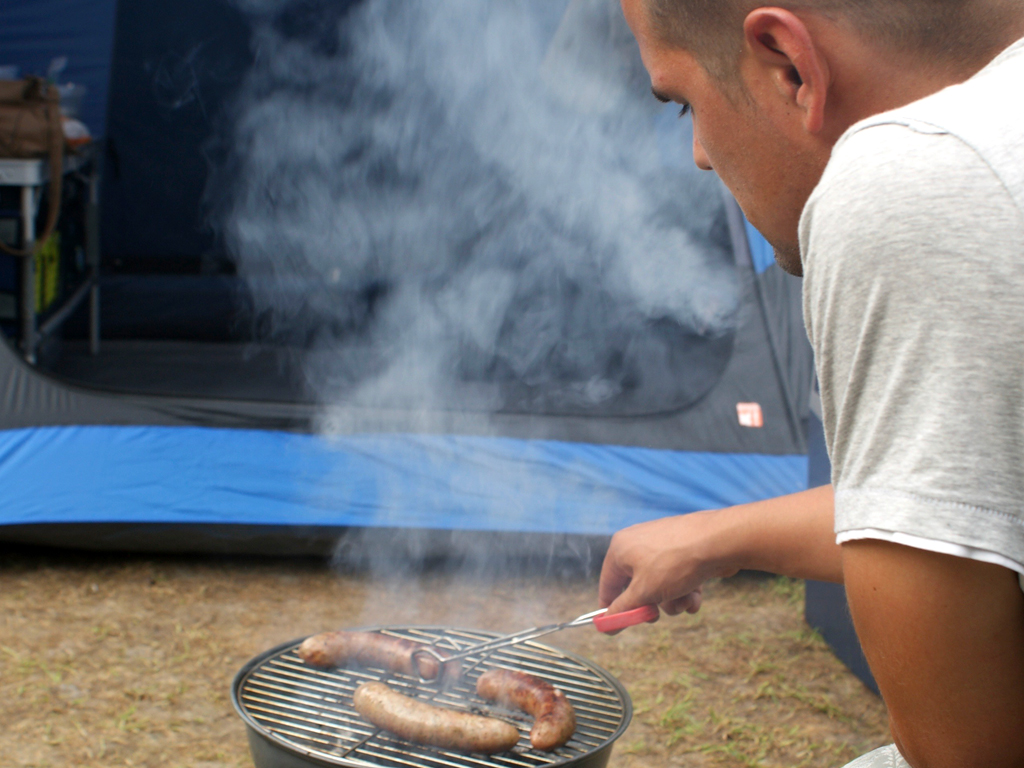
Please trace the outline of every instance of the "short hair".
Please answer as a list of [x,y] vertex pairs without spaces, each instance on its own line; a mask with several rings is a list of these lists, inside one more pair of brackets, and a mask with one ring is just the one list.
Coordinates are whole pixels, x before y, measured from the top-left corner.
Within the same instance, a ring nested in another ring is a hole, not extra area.
[[1015,3],[1005,3],[1002,9],[996,8],[999,4],[980,0],[779,0],[772,2],[753,0],[643,0],[654,30],[665,42],[691,51],[712,76],[722,80],[732,80],[742,47],[742,27],[744,19],[755,8],[768,6],[792,9],[811,9],[829,17],[845,19],[862,34],[895,51],[918,53],[931,58],[936,64],[955,64],[990,49],[994,35],[1006,18],[1006,9]]

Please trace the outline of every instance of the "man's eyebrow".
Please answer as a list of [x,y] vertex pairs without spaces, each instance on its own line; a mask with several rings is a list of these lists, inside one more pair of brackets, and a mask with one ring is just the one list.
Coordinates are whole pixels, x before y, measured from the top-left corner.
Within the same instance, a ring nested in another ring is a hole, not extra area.
[[659,101],[663,103],[668,103],[672,101],[672,99],[657,90],[652,85],[651,90],[654,97]]

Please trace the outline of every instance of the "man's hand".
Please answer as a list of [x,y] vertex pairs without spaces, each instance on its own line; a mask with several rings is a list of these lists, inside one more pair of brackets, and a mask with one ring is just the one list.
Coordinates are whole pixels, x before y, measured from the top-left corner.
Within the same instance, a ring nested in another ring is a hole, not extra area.
[[708,546],[713,520],[708,519],[717,513],[705,512],[661,519],[633,526],[617,533],[613,538],[602,569],[599,590],[599,604],[613,613],[655,603],[666,613],[673,615],[686,611],[693,613],[699,609],[701,601],[701,584],[713,574],[707,571]]
[[599,604],[614,613],[654,603],[670,615],[698,610],[701,603],[701,586],[708,578],[731,576],[741,569],[756,569],[802,578],[842,581],[840,550],[833,540],[833,495],[830,485],[785,497],[709,512],[701,512],[661,519],[624,529],[614,536],[603,566],[599,590]]
[[842,553],[848,599],[858,636],[889,711],[892,733],[902,753],[914,768],[1006,768],[1024,766],[1024,598],[1015,573],[999,566],[874,540],[844,543]]

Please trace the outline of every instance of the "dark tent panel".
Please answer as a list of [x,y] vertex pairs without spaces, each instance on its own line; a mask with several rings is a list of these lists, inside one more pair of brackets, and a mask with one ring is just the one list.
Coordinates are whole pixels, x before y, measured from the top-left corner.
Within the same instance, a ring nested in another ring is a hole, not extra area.
[[114,20],[117,0],[6,0],[0,7],[0,67],[16,67],[18,76],[36,75],[46,76],[54,59],[67,57],[67,65],[59,75],[59,82],[83,85],[86,90],[82,97],[79,115],[94,136],[102,136],[106,129],[106,112],[114,36]]
[[[806,581],[805,618],[808,624],[818,630],[843,663],[871,690],[878,695],[879,690],[863,652],[853,625],[844,586],[839,584],[810,580]],[[817,487],[831,483],[831,465],[826,450],[823,427],[820,417],[820,408],[814,407],[809,418],[808,441],[808,480],[810,487]]]
[[240,14],[231,3],[186,0],[173,3],[145,2],[119,2],[117,9],[117,36],[114,42],[106,142],[102,229],[104,255],[108,263],[131,272],[188,270],[197,272],[202,261],[219,260],[216,241],[199,206],[207,176],[215,121],[251,63],[248,28]]

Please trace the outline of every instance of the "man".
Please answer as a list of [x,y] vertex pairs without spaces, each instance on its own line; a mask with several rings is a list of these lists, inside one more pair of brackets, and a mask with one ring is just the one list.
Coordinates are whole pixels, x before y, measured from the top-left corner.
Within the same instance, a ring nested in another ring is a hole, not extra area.
[[1024,479],[1024,97],[1024,23],[1020,0],[800,0],[766,8],[754,0],[621,0],[657,97],[693,111],[695,163],[720,175],[753,223],[774,245],[780,266],[804,277],[805,319],[816,357],[834,486],[745,506],[660,520],[626,529],[614,537],[602,571],[599,601],[614,612],[656,602],[668,614],[698,610],[702,581],[748,568],[845,583],[855,628],[887,705],[895,745],[855,761],[855,766],[1024,766]]

